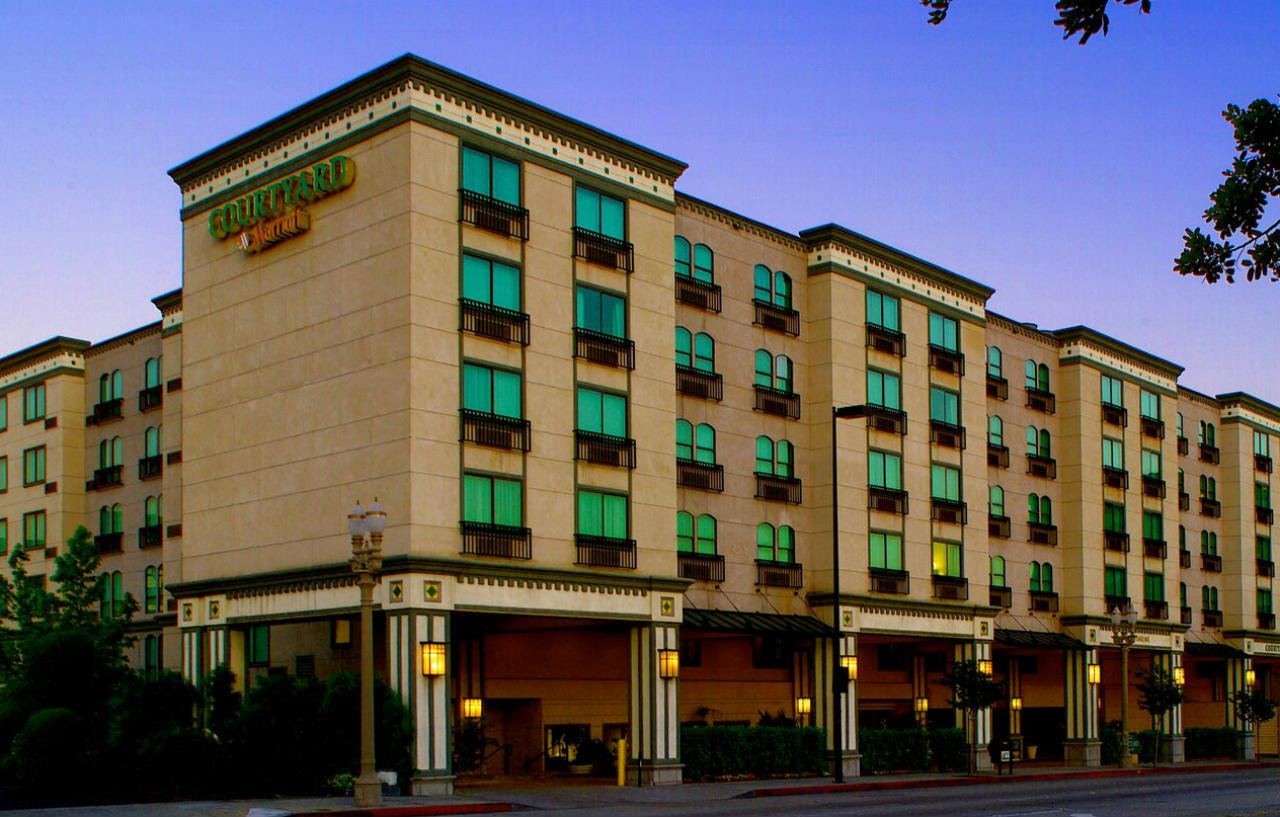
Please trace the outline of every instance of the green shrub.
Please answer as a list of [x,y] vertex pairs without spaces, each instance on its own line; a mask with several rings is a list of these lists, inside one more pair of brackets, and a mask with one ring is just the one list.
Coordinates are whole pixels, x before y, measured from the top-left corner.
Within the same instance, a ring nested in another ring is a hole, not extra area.
[[[1139,741],[1139,762],[1144,763],[1154,762],[1157,739],[1161,734],[1156,730],[1149,729],[1131,733],[1131,737],[1136,737]],[[1167,744],[1168,740],[1162,738],[1160,741],[1162,748]]]
[[1121,748],[1121,732],[1116,726],[1106,726],[1101,729],[1101,764],[1106,765],[1115,765],[1119,763]]
[[86,742],[84,717],[68,708],[47,708],[34,712],[14,739],[10,759],[12,772],[16,780],[24,786],[35,788],[65,784],[68,770],[89,771],[91,766],[88,762],[90,752]]
[[968,771],[967,753],[969,749],[964,730],[959,728],[932,729],[927,732],[929,752],[933,763],[939,771]]
[[1214,728],[1198,727],[1186,727],[1184,733],[1186,738],[1185,749],[1187,759],[1225,758],[1235,758],[1238,754],[1239,732],[1231,727],[1218,727]]
[[909,770],[926,770],[929,765],[929,744],[928,733],[919,729],[893,730],[861,729],[859,733],[859,748],[862,756],[861,768],[864,773],[879,773]]
[[805,774],[821,774],[824,769],[825,734],[821,729],[810,727],[751,727],[690,726],[681,728],[681,746],[685,777],[692,780],[703,780],[750,775],[758,777]]

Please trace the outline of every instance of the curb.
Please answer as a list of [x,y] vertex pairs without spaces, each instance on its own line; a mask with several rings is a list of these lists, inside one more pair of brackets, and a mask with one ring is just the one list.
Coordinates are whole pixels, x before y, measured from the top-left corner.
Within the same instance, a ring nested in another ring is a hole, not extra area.
[[734,799],[790,796],[815,794],[922,788],[935,788],[1002,783],[1041,782],[1056,780],[1090,779],[1135,776],[1229,771],[1266,768],[1266,764],[1250,763],[1226,763],[1207,766],[1182,767],[1172,766],[1135,768],[1131,769],[1109,769],[1085,772],[1031,773],[1018,776],[965,776],[961,777],[852,783],[757,789],[740,794]]
[[389,806],[359,809],[337,809],[294,813],[292,817],[376,817],[431,817],[435,815],[482,814],[510,812],[516,807],[511,803],[501,802],[499,803],[465,803],[434,805]]

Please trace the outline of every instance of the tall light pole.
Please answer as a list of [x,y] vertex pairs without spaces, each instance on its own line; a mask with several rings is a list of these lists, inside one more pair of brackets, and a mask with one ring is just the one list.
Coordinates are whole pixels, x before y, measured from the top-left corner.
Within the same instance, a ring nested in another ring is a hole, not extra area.
[[[351,537],[352,553],[350,565],[355,575],[361,598],[361,726],[360,773],[354,785],[354,804],[359,807],[381,806],[382,802],[381,785],[376,773],[375,758],[373,670],[373,589],[378,583],[382,562],[381,545],[386,523],[386,515],[376,498],[367,511],[358,503],[348,516],[348,529]],[[364,540],[367,533],[368,539],[367,548]]]
[[1110,616],[1113,640],[1120,649],[1121,657],[1121,740],[1122,744],[1119,760],[1120,768],[1130,768],[1132,764],[1129,742],[1128,714],[1129,710],[1129,687],[1128,654],[1130,648],[1137,639],[1136,624],[1138,617],[1131,603],[1123,614],[1118,607],[1112,609]]
[[844,783],[843,762],[843,743],[842,696],[847,693],[850,681],[849,672],[842,661],[843,637],[841,625],[839,532],[840,528],[838,478],[838,420],[863,416],[863,406],[832,406],[831,445],[832,501],[832,573],[834,660],[832,670],[832,711],[834,763],[833,778],[836,783]]

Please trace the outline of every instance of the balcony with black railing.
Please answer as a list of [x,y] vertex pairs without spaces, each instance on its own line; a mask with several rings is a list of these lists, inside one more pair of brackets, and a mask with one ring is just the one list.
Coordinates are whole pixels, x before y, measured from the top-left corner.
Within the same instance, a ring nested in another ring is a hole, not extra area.
[[112,532],[99,534],[94,537],[94,541],[97,552],[101,554],[110,553],[118,553],[122,552],[123,546],[123,532]]
[[1201,569],[1206,572],[1222,573],[1222,556],[1214,554],[1201,553]]
[[1258,628],[1262,630],[1276,630],[1276,619],[1274,613],[1269,613],[1259,612],[1257,615]]
[[1124,490],[1128,489],[1129,481],[1129,475],[1127,471],[1123,469],[1109,466],[1103,466],[1102,471],[1102,481],[1104,486]]
[[1049,414],[1054,414],[1056,411],[1056,395],[1049,391],[1036,388],[1026,387],[1025,403],[1026,407]]
[[531,439],[530,424],[528,420],[474,410],[460,409],[462,428],[462,441],[489,447],[526,451],[530,451]]
[[1144,548],[1144,556],[1148,558],[1159,559],[1165,559],[1167,555],[1167,544],[1164,540],[1148,538],[1144,538],[1143,542]]
[[576,460],[617,467],[636,468],[636,443],[634,439],[595,432],[580,430],[575,430],[576,450]]
[[721,464],[705,462],[689,459],[677,459],[677,486],[719,492],[724,490],[724,469]]
[[123,408],[123,398],[117,398],[99,402],[94,405],[92,413],[87,419],[90,425],[121,419]]
[[1163,421],[1159,419],[1146,416],[1140,416],[1140,428],[1142,435],[1156,439],[1163,439],[1165,435],[1165,425]]
[[145,480],[154,479],[162,476],[163,470],[163,457],[158,454],[138,459],[138,476],[139,480]]
[[139,549],[146,549],[158,547],[162,544],[163,538],[163,525],[159,523],[143,526],[138,529],[138,545]]
[[868,570],[870,592],[900,595],[905,595],[909,593],[909,573],[905,570],[871,567]]
[[1256,559],[1256,574],[1261,577],[1273,578],[1275,575],[1275,563],[1269,559]]
[[1203,443],[1199,443],[1199,461],[1211,464],[1220,464],[1220,449],[1216,446]]
[[967,504],[962,501],[933,497],[931,497],[931,518],[935,521],[951,524],[964,525],[967,521]]
[[954,601],[963,601],[968,600],[969,596],[968,580],[962,577],[933,574],[931,578],[932,590],[932,596],[936,599]]
[[1190,496],[1188,492],[1184,491],[1179,491],[1178,496],[1178,504],[1179,510],[1185,511],[1190,509]]
[[989,532],[989,536],[1001,538],[1009,538],[1011,535],[1011,519],[1007,516],[993,516],[989,515],[988,528]]
[[1034,590],[1029,590],[1029,609],[1034,612],[1042,612],[1055,613],[1059,611],[1059,598],[1058,593],[1054,591]]
[[463,520],[460,524],[462,537],[462,555],[518,559],[526,560],[531,559],[531,530],[526,527]]
[[989,587],[989,606],[1009,609],[1012,605],[1012,588],[1008,587],[994,586]]
[[459,189],[460,209],[459,220],[484,230],[526,241],[529,236],[529,213],[527,209],[472,191]]
[[139,412],[146,412],[152,409],[158,408],[163,405],[163,391],[161,385],[157,385],[140,390],[138,394]]
[[705,554],[690,552],[678,552],[678,575],[682,578],[698,581],[716,583],[723,583],[725,579],[725,561],[724,556],[717,554]]
[[988,465],[992,467],[1001,467],[1005,468],[1009,467],[1010,459],[1009,448],[1006,446],[993,444],[989,442],[987,448],[987,456]]
[[1166,620],[1168,617],[1168,602],[1161,600],[1144,600],[1144,618],[1151,620]]
[[691,276],[675,274],[675,297],[677,302],[717,313],[721,312],[722,302],[722,291],[720,286],[714,283],[700,280]]
[[930,439],[931,443],[944,447],[963,450],[966,446],[966,437],[965,430],[962,426],[943,421],[930,419]]
[[1158,477],[1145,475],[1141,477],[1143,495],[1147,497],[1162,499],[1166,496],[1166,482]]
[[753,299],[754,313],[753,323],[768,329],[779,331],[792,336],[798,336],[800,329],[800,316],[797,310],[779,305],[759,298]]
[[953,374],[957,376],[963,376],[965,372],[965,359],[963,353],[935,344],[929,344],[929,366],[938,371]]
[[123,485],[123,465],[114,465],[95,469],[93,479],[88,481],[86,485],[86,490],[100,490],[111,487]]
[[1189,569],[1192,565],[1192,553],[1188,550],[1179,550],[1179,564],[1181,569]]
[[868,487],[868,506],[870,510],[902,515],[908,514],[909,499],[907,491],[872,485]]
[[1102,421],[1107,424],[1122,427],[1127,427],[1127,409],[1119,405],[1103,402],[1101,406]]
[[1273,509],[1269,506],[1255,506],[1255,519],[1258,524],[1267,525],[1271,525],[1274,520],[1274,516]]
[[482,302],[461,297],[459,301],[460,309],[460,329],[473,334],[505,342],[528,345],[530,341],[530,318],[528,314]]
[[757,559],[757,585],[790,588],[802,588],[803,578],[802,565],[798,563],[763,560]]
[[578,327],[574,329],[575,341],[575,357],[598,364],[615,368],[634,369],[635,347],[633,340],[606,333]]
[[795,477],[759,472],[755,472],[756,485],[755,498],[797,504],[801,503],[802,491],[801,479]]
[[1189,454],[1189,441],[1187,437],[1181,435],[1177,437],[1177,451],[1179,455],[1185,456]]
[[987,396],[995,399],[1004,400],[1008,399],[1009,386],[1007,378],[987,374],[986,379],[986,390]]
[[1130,549],[1129,535],[1125,532],[1111,531],[1103,531],[1104,549],[1108,551],[1128,553]]
[[574,256],[595,264],[616,269],[630,273],[634,268],[634,252],[632,243],[578,227],[574,227]]
[[1269,474],[1273,472],[1273,464],[1270,455],[1254,454],[1254,467],[1256,471]]
[[868,427],[873,430],[902,435],[907,434],[907,415],[904,411],[875,404],[867,404],[863,407],[868,418]]
[[1223,614],[1221,610],[1202,610],[1202,618],[1203,626],[1210,627],[1221,627],[1223,623]]
[[1107,594],[1103,596],[1107,612],[1118,610],[1122,613],[1130,608],[1130,598],[1126,595],[1115,595]]
[[1221,504],[1219,500],[1200,497],[1200,513],[1204,516],[1218,519],[1221,515]]
[[1056,460],[1052,458],[1035,454],[1027,453],[1027,468],[1026,473],[1033,476],[1051,479],[1056,479]]
[[1057,546],[1058,542],[1058,529],[1056,525],[1038,522],[1028,522],[1028,541],[1033,544],[1037,544],[1053,546]]
[[692,367],[676,364],[676,388],[678,393],[689,396],[718,401],[723,400],[723,379],[721,374]]
[[575,564],[580,565],[632,569],[636,568],[636,542],[630,539],[583,534],[575,534],[576,554]]
[[1193,621],[1193,609],[1189,606],[1182,606],[1180,609],[1180,622],[1184,625],[1191,625]]
[[763,412],[793,419],[799,419],[801,407],[800,394],[777,389],[755,383],[754,387],[755,397],[755,409]]
[[878,325],[867,323],[866,328],[866,346],[876,351],[900,357],[905,356],[906,344],[905,336],[902,332],[890,329]]

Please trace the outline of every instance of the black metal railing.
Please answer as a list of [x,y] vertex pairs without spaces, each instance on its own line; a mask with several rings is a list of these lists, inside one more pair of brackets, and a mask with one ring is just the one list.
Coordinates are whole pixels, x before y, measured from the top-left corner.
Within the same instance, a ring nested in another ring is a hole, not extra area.
[[1029,590],[1029,607],[1031,611],[1056,613],[1059,609],[1059,597],[1056,591]]
[[754,311],[754,324],[773,330],[779,331],[792,336],[798,336],[800,329],[800,317],[798,311],[788,307],[784,307],[756,297],[753,301]]
[[986,377],[986,390],[987,396],[993,398],[1001,400],[1007,400],[1009,389],[1008,381],[1006,378],[988,374]]
[[576,450],[576,460],[618,467],[634,468],[636,463],[636,444],[634,439],[595,432],[575,430]]
[[1150,558],[1165,559],[1167,555],[1167,543],[1163,540],[1158,539],[1144,538],[1143,542],[1144,548],[1144,556]]
[[1189,625],[1192,624],[1193,618],[1193,609],[1189,606],[1184,606],[1180,608],[1180,622],[1185,625]]
[[1187,437],[1183,436],[1177,436],[1177,448],[1178,454],[1184,456],[1189,453],[1189,441]]
[[530,424],[528,420],[462,408],[460,412],[462,424],[462,441],[490,447],[529,451],[531,443]]
[[1200,497],[1200,514],[1208,517],[1217,518],[1221,516],[1221,504],[1219,500]]
[[677,459],[677,482],[678,486],[718,492],[724,490],[724,467],[719,464],[686,459]]
[[1140,416],[1140,426],[1141,432],[1144,436],[1161,439],[1165,438],[1165,425],[1163,421],[1159,419],[1145,416]]
[[575,341],[575,357],[587,360],[598,364],[617,368],[634,369],[635,346],[633,340],[579,327],[574,329]]
[[1274,613],[1267,613],[1259,612],[1257,614],[1258,628],[1264,630],[1276,630],[1276,619]]
[[869,577],[869,588],[870,592],[904,595],[909,594],[909,571],[896,569],[869,567],[868,571]]
[[139,549],[146,549],[161,546],[163,537],[163,526],[159,523],[143,526],[138,529],[138,545]]
[[1166,482],[1158,477],[1144,475],[1141,479],[1142,481],[1142,491],[1144,496],[1163,499],[1166,495]]
[[123,404],[123,398],[117,398],[100,402],[95,404],[92,413],[88,419],[90,424],[96,424],[111,420],[120,419],[122,416]]
[[723,378],[719,373],[697,369],[692,367],[676,365],[676,388],[678,393],[690,396],[719,401],[723,399]]
[[1268,455],[1254,454],[1254,464],[1255,470],[1264,473],[1272,473],[1273,469],[1272,458]]
[[142,389],[138,392],[139,412],[145,412],[154,408],[162,407],[163,401],[163,391],[160,385]]
[[755,472],[756,483],[755,498],[798,504],[802,501],[802,484],[799,478],[776,475],[759,472]]
[[966,578],[934,574],[931,577],[933,598],[944,600],[952,600],[961,601],[968,600],[969,595],[968,582]]
[[1027,453],[1027,469],[1026,473],[1033,476],[1051,479],[1056,479],[1057,474],[1056,469],[1056,460],[1052,458],[1035,454]]
[[629,272],[634,270],[634,256],[633,245],[629,242],[574,226],[574,257],[581,258],[589,262]]
[[964,449],[966,445],[966,437],[965,430],[962,426],[938,420],[930,420],[930,438],[931,442],[940,446],[958,449]]
[[1190,509],[1190,496],[1188,492],[1184,491],[1179,491],[1178,496],[1178,503],[1179,509],[1185,511]]
[[965,372],[965,359],[963,353],[934,344],[929,344],[929,363],[930,367],[939,371],[953,374],[959,376],[963,376]]
[[705,582],[720,583],[725,582],[725,561],[724,556],[716,554],[702,554],[690,552],[679,552],[678,557],[678,575],[682,578]]
[[1199,457],[1200,461],[1212,464],[1220,464],[1220,451],[1217,446],[1201,443],[1199,445]]
[[158,454],[138,459],[138,476],[139,480],[145,480],[157,478],[161,476],[163,471],[163,457]]
[[1101,406],[1102,419],[1104,423],[1121,427],[1127,427],[1127,409],[1119,405],[1103,402]]
[[525,527],[470,521],[464,521],[460,523],[463,544],[462,553],[466,555],[520,559],[531,559],[531,530]]
[[988,455],[988,466],[1008,468],[1010,460],[1009,448],[1007,446],[988,443],[987,449]]
[[1223,622],[1223,614],[1221,610],[1202,610],[1202,615],[1203,625],[1207,627],[1221,627]]
[[459,190],[460,206],[460,221],[471,224],[482,229],[523,240],[529,239],[529,211],[525,208],[502,201],[492,197],[465,189]]
[[1056,395],[1049,391],[1036,388],[1026,387],[1025,406],[1048,414],[1052,414],[1056,413]]
[[118,553],[122,551],[123,543],[123,532],[111,532],[99,534],[94,537],[94,542],[98,553]]
[[1028,541],[1034,544],[1038,544],[1054,546],[1058,545],[1058,528],[1052,524],[1036,522],[1028,522]]
[[1011,535],[1011,519],[1007,516],[989,516],[989,524],[988,522],[989,535],[1001,538],[1009,538]]
[[722,296],[720,285],[709,282],[705,282],[690,276],[675,274],[675,297],[678,302],[718,313],[721,312]]
[[1255,518],[1257,523],[1265,525],[1272,525],[1274,518],[1274,513],[1272,508],[1268,506],[1255,506]]
[[757,585],[790,588],[801,588],[803,581],[802,565],[798,563],[763,560],[757,559]]
[[95,469],[93,479],[89,481],[85,487],[89,490],[98,490],[103,488],[122,485],[123,481],[123,465],[114,465],[109,467]]
[[636,545],[635,540],[584,534],[575,534],[575,541],[577,553],[575,564],[582,565],[634,569],[636,565]]
[[1215,572],[1220,573],[1222,570],[1222,557],[1219,555],[1201,553],[1201,569],[1206,572]]
[[1108,551],[1129,553],[1130,547],[1129,536],[1126,532],[1110,531],[1103,531],[1104,547]]
[[990,606],[1008,609],[1012,607],[1012,588],[993,586],[989,588],[989,602]]
[[1103,466],[1102,470],[1103,484],[1108,487],[1123,489],[1127,489],[1129,484],[1129,475],[1127,471],[1122,469],[1109,466]]
[[530,318],[528,314],[478,301],[464,298],[458,300],[460,305],[460,329],[481,336],[503,341],[528,345],[530,341]]
[[1128,610],[1130,606],[1130,598],[1126,595],[1116,595],[1106,594],[1104,598],[1106,609],[1109,612],[1116,610],[1123,612]]
[[863,407],[868,419],[868,427],[875,430],[903,435],[907,434],[907,415],[904,411],[874,404],[867,404]]
[[869,323],[866,327],[866,346],[874,350],[901,357],[905,356],[906,344],[905,336],[902,332]]
[[902,515],[908,514],[909,500],[908,493],[903,490],[894,489],[873,485],[868,487],[868,508],[872,510]]
[[933,520],[946,523],[964,525],[967,521],[967,504],[962,501],[931,497],[931,515]]
[[755,397],[755,409],[767,413],[798,420],[800,416],[801,404],[799,394],[761,385],[755,383],[754,387]]
[[1275,576],[1275,563],[1269,559],[1262,559],[1256,559],[1256,572],[1258,576],[1271,578]]
[[1181,569],[1189,569],[1192,565],[1192,553],[1188,550],[1179,550],[1179,564]]

